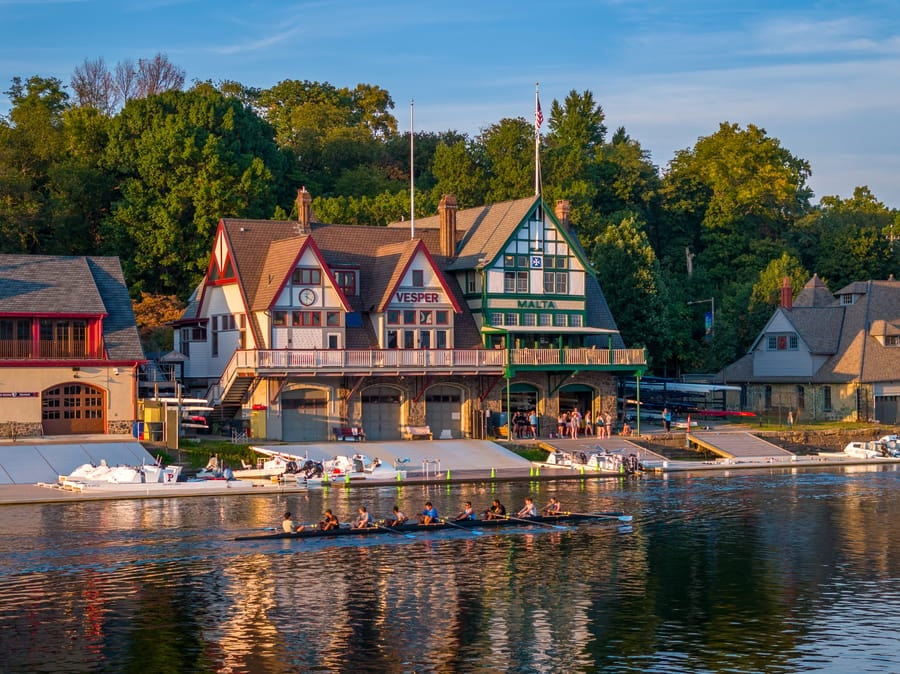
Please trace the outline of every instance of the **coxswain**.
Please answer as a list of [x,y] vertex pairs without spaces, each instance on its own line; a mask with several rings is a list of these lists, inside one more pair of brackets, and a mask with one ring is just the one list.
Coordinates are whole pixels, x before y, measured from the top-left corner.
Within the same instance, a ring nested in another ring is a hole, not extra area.
[[537,510],[532,497],[529,496],[524,498],[524,504],[515,517],[522,518],[532,518],[537,517]]
[[497,519],[504,519],[506,516],[506,509],[498,499],[494,499],[491,507],[484,512],[484,519],[488,520]]

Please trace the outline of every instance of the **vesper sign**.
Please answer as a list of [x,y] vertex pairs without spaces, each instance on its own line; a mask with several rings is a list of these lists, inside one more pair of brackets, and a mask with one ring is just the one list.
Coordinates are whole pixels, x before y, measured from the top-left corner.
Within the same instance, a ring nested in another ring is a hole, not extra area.
[[395,292],[395,301],[399,303],[440,303],[440,294],[432,292],[401,292]]

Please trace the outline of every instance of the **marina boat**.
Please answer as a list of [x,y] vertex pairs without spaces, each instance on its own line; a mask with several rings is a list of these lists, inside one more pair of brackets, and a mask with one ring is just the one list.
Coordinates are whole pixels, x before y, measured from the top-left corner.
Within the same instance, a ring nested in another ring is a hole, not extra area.
[[377,458],[371,459],[362,453],[357,453],[351,456],[339,455],[312,467],[316,468],[321,467],[321,474],[317,471],[313,474],[309,474],[309,467],[305,463],[297,476],[297,482],[310,487],[319,486],[330,483],[343,483],[369,479],[387,481],[406,478],[406,471],[386,466]]
[[181,471],[181,466],[163,466],[159,464],[153,464],[137,466],[120,465],[116,466],[108,466],[105,460],[101,460],[98,466],[92,463],[83,464],[67,475],[60,475],[58,479],[58,486],[65,489],[76,489],[82,491],[86,488],[112,488],[121,489],[128,486],[136,485],[141,488],[145,487],[150,484],[176,484]]
[[511,517],[487,520],[442,520],[438,523],[426,525],[415,523],[408,523],[395,527],[379,525],[361,529],[357,529],[344,525],[336,529],[326,530],[315,528],[307,528],[302,531],[289,533],[283,531],[235,537],[239,541],[262,540],[331,538],[347,536],[398,535],[410,536],[419,533],[433,533],[455,529],[472,530],[479,533],[483,530],[493,530],[512,527],[537,527],[564,528],[564,525],[593,520],[600,521],[608,521],[631,522],[632,516],[619,512],[606,512],[602,513],[568,513],[552,516],[542,516],[526,519]]
[[879,443],[874,441],[868,442],[854,441],[847,444],[843,450],[843,454],[856,458],[868,459],[880,457],[884,456]]

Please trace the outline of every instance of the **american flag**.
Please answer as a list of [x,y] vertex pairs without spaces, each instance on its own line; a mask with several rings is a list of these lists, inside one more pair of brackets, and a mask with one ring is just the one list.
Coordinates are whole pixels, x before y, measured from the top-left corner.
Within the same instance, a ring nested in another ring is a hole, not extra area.
[[536,100],[535,124],[535,128],[539,130],[542,125],[543,121],[543,116],[539,99],[538,97]]

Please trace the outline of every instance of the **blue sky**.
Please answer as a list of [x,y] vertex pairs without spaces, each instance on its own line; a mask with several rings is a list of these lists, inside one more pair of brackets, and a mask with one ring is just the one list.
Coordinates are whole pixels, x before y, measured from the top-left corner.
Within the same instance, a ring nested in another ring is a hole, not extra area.
[[[545,116],[554,98],[562,100],[570,90],[590,90],[604,109],[610,132],[621,125],[651,153],[654,162],[664,169],[677,150],[692,147],[698,137],[714,133],[722,121],[762,126],[792,153],[811,162],[816,199],[825,195],[849,196],[856,185],[868,185],[883,203],[900,208],[900,4],[892,0],[821,1],[627,0],[457,0],[453,2],[393,0],[326,0],[265,2],[217,0],[0,0],[0,88],[6,91],[12,76],[55,76],[67,83],[74,68],[87,58],[103,57],[109,65],[162,52],[186,70],[188,80],[229,79],[264,88],[284,79],[309,79],[350,87],[360,82],[380,85],[391,93],[401,130],[409,129],[409,100],[415,98],[415,129],[438,131],[452,128],[472,134],[504,117],[533,117],[534,83],[539,82]],[[0,96],[0,112],[8,111],[8,100]]]

